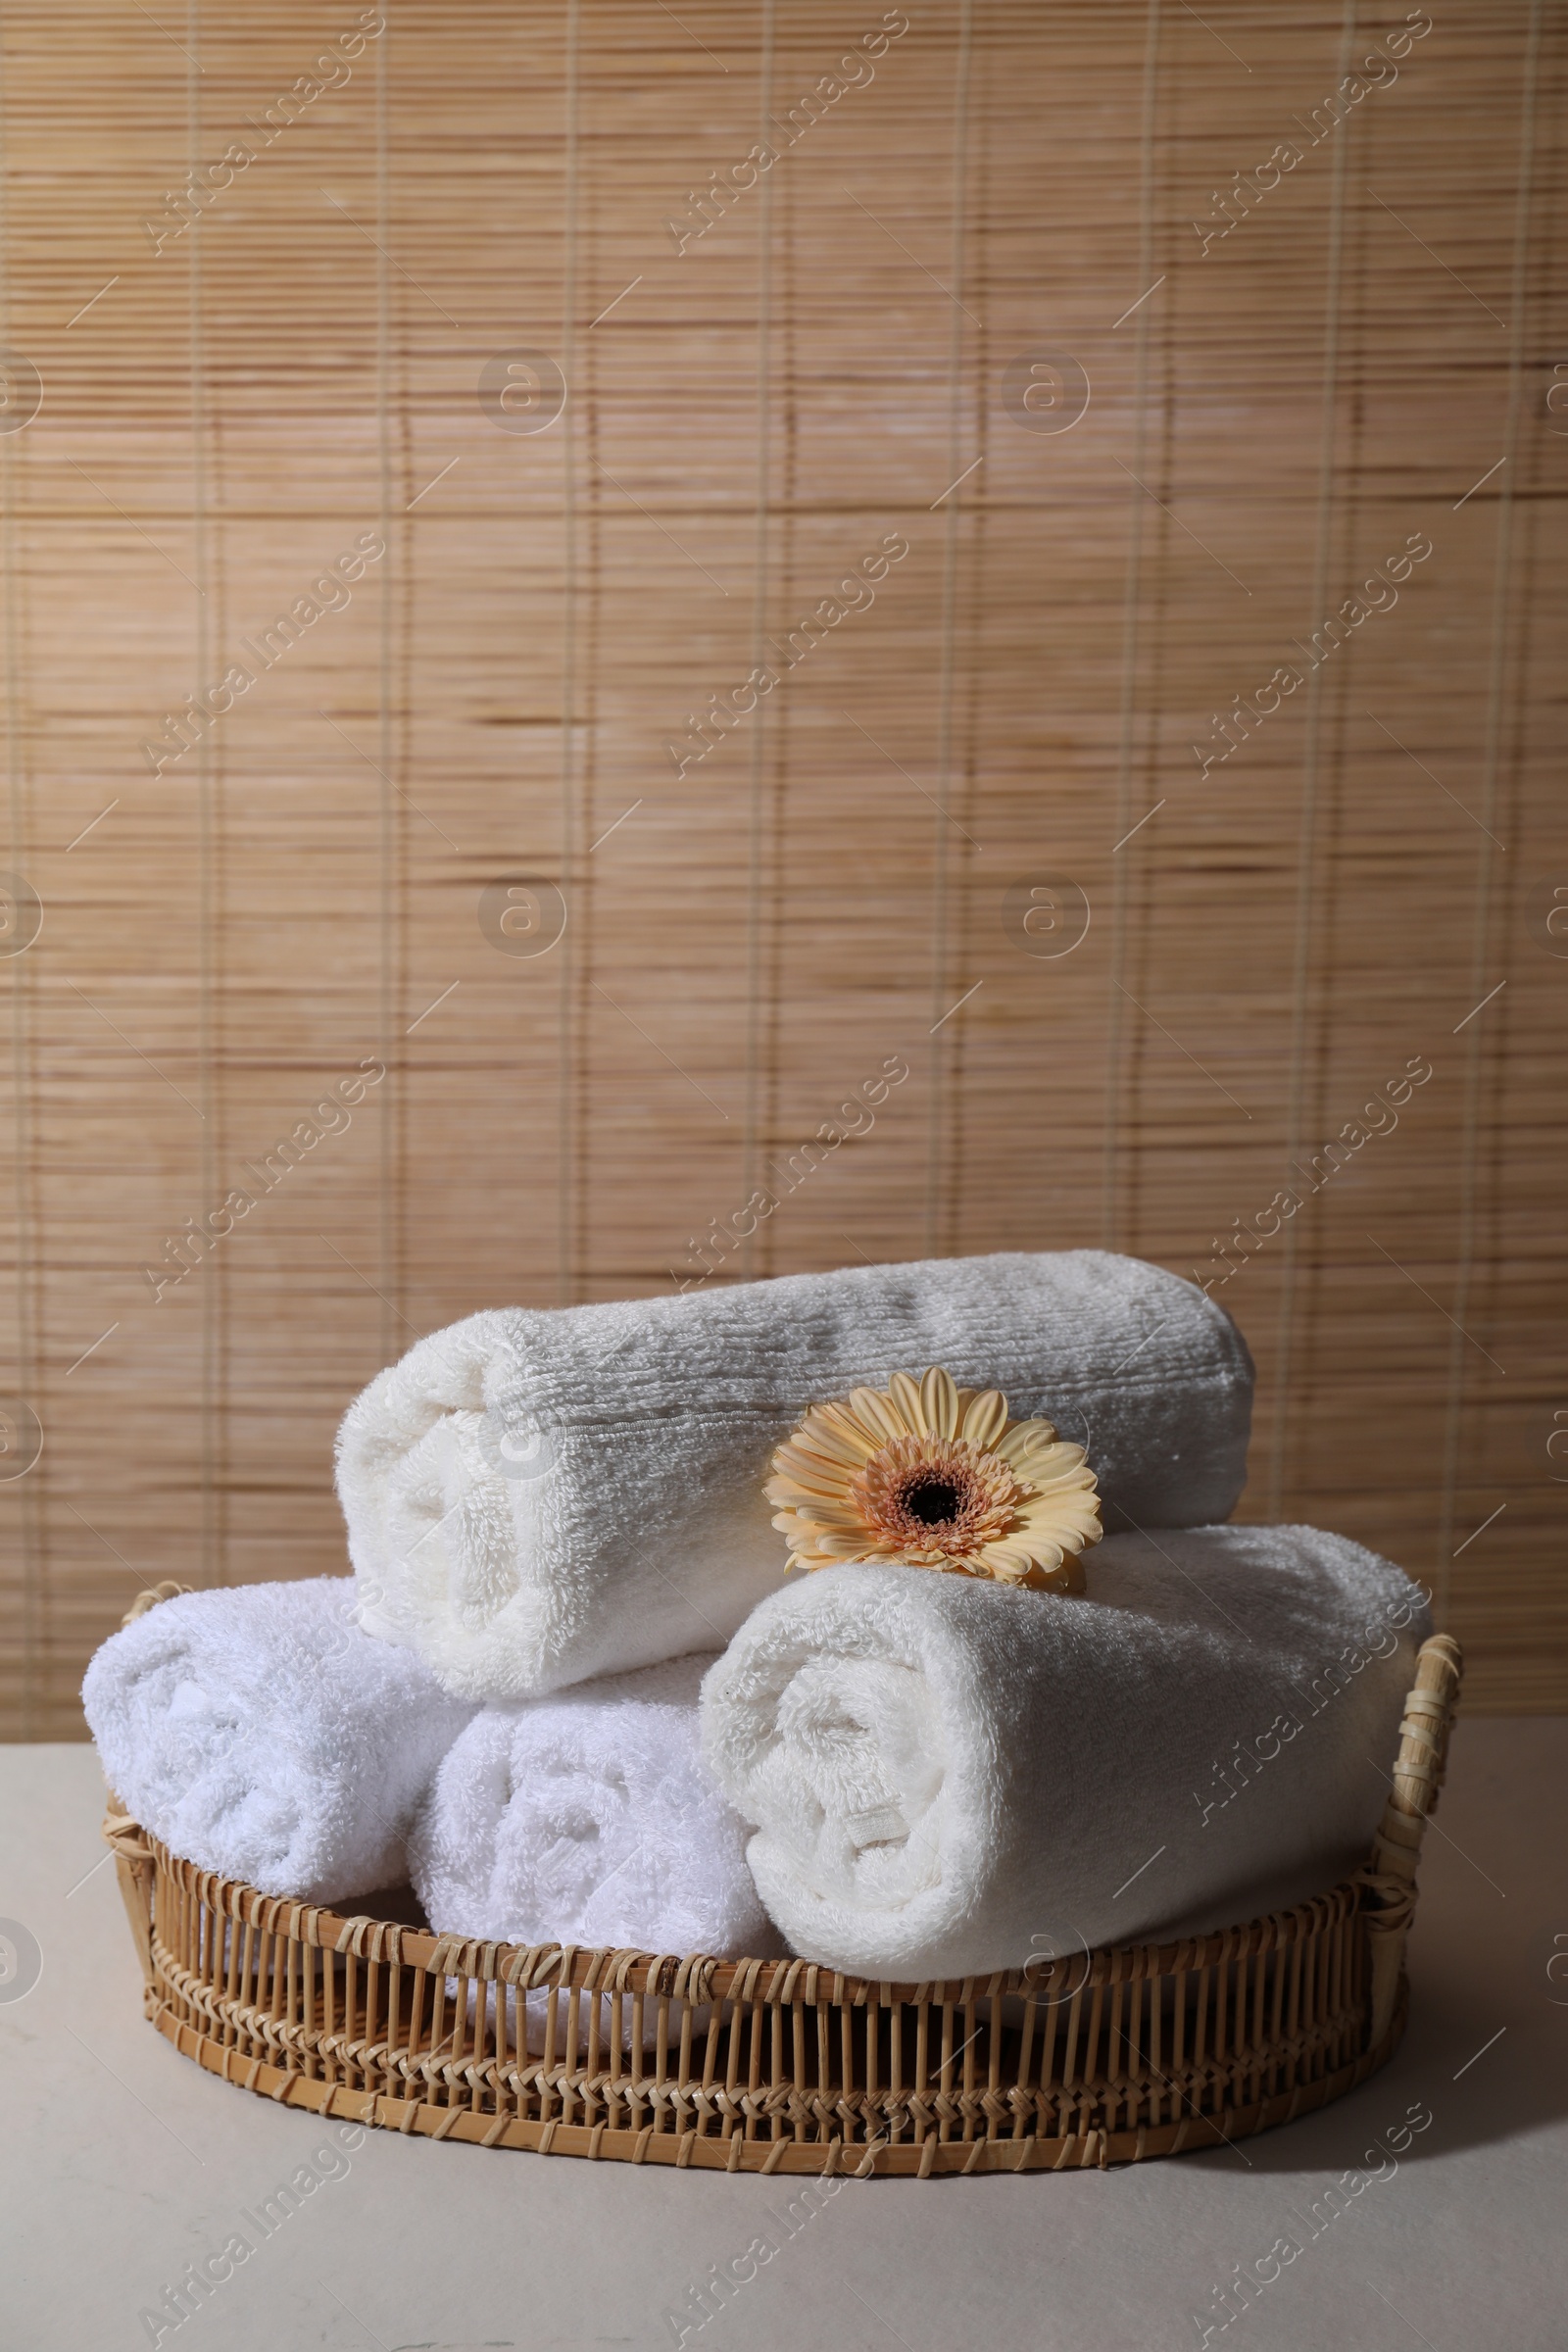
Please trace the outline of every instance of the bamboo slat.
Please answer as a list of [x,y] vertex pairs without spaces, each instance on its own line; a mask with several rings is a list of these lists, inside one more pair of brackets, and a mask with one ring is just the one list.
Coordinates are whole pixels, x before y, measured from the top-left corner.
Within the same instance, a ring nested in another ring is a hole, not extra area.
[[[1568,871],[1558,807],[1568,377],[1561,337],[1565,19],[1537,1],[1453,0],[1371,26],[1350,7],[1177,9],[1128,0],[912,0],[906,10],[710,0],[212,0],[172,20],[104,0],[17,0],[0,20],[0,1734],[77,1737],[80,1670],[141,1581],[220,1584],[343,1568],[329,1446],[346,1402],[417,1334],[486,1304],[563,1302],[931,1252],[1109,1244],[1213,1281],[1260,1366],[1250,1514],[1344,1528],[1432,1583],[1484,1708],[1559,1708],[1568,1692],[1568,1604],[1556,1566],[1568,1443],[1560,1052]],[[839,1109],[891,1063],[908,1070],[874,1108]]]

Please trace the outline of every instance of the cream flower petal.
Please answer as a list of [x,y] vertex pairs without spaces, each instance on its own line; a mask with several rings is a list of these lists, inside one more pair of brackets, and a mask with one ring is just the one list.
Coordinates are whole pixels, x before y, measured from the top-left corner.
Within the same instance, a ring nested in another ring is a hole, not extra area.
[[884,1441],[880,1429],[864,1427],[858,1416],[846,1404],[832,1404],[812,1408],[816,1419],[845,1444],[858,1451],[862,1460],[869,1458]]
[[1064,1442],[1053,1442],[1049,1440],[1029,1445],[1023,1449],[1018,1466],[1029,1477],[1036,1478],[1081,1467],[1087,1459],[1081,1446]]
[[833,1463],[808,1454],[793,1446],[782,1446],[774,1453],[771,1476],[784,1478],[808,1489],[835,1494],[843,1492],[846,1477],[855,1475],[848,1465]]
[[919,1436],[928,1434],[922,1407],[919,1389],[907,1375],[901,1372],[891,1376],[888,1393],[890,1400],[906,1425],[909,1434]]
[[852,1472],[861,1467],[861,1458],[858,1453],[824,1430],[820,1423],[812,1422],[802,1427],[791,1440],[777,1449],[774,1456],[775,1462],[799,1461],[803,1467],[810,1465],[836,1473],[844,1468]]
[[1081,1485],[1061,1490],[1049,1490],[1042,1494],[1029,1496],[1020,1507],[1020,1517],[1045,1523],[1071,1517],[1087,1516],[1099,1519],[1099,1497]]
[[850,1402],[862,1422],[877,1429],[880,1442],[893,1441],[909,1433],[903,1419],[886,1396],[866,1387],[859,1387],[852,1392]]
[[764,1498],[775,1505],[800,1511],[808,1516],[815,1507],[835,1502],[839,1497],[831,1490],[811,1485],[806,1485],[795,1479],[776,1476],[765,1483],[763,1489]]
[[968,1443],[982,1448],[990,1448],[1004,1427],[1006,1419],[1006,1399],[995,1389],[975,1395],[966,1402],[960,1427],[961,1434]]
[[798,1517],[820,1532],[851,1535],[861,1541],[864,1534],[864,1523],[860,1514],[846,1506],[824,1503],[813,1500],[808,1508],[798,1511]]
[[951,1439],[958,1434],[957,1391],[950,1375],[941,1367],[931,1367],[924,1374],[920,1389],[921,1408],[928,1434]]
[[1015,1424],[995,1441],[992,1448],[1012,1466],[1019,1466],[1038,1446],[1054,1444],[1055,1431],[1049,1422],[1036,1421]]
[[1098,1516],[1100,1505],[1099,1494],[1081,1484],[1025,1495],[1019,1502],[1019,1517],[1031,1523],[1050,1524],[1071,1514]]
[[803,1546],[792,1553],[790,1564],[801,1566],[808,1571],[812,1571],[837,1564],[827,1555],[816,1551],[808,1547]]
[[788,1499],[794,1502],[804,1497],[803,1508],[818,1499],[837,1499],[845,1492],[843,1483],[836,1485],[813,1474],[806,1475],[789,1466],[776,1469],[772,1480],[765,1483],[763,1491],[768,1499],[781,1501]]
[[1050,1505],[1081,1494],[1095,1492],[1092,1475],[1075,1471],[1060,1478],[1040,1481],[1020,1479],[1017,1484],[1025,1506],[1032,1504]]
[[831,1452],[835,1459],[848,1459],[857,1464],[864,1460],[881,1441],[867,1437],[839,1419],[814,1408],[803,1424],[796,1440],[824,1452]]

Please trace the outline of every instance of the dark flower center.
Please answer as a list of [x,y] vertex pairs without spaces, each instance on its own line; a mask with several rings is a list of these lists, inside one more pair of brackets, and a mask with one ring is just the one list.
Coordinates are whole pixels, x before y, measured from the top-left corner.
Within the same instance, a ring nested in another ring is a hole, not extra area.
[[907,1488],[901,1498],[904,1510],[911,1517],[928,1526],[950,1525],[957,1517],[960,1501],[958,1490],[949,1480],[925,1479]]

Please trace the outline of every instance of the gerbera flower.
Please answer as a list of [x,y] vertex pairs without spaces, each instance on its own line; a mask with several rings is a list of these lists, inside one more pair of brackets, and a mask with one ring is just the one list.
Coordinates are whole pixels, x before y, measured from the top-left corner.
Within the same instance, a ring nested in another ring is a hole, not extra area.
[[895,1373],[886,1392],[858,1387],[847,1399],[811,1406],[791,1439],[777,1449],[763,1494],[778,1508],[772,1524],[789,1540],[794,1562],[812,1570],[841,1561],[892,1561],[1063,1592],[1085,1589],[1079,1553],[1101,1537],[1100,1497],[1082,1446],[1061,1442],[1047,1421],[1011,1422],[1002,1394],[957,1389],[946,1370],[931,1368],[920,1382]]

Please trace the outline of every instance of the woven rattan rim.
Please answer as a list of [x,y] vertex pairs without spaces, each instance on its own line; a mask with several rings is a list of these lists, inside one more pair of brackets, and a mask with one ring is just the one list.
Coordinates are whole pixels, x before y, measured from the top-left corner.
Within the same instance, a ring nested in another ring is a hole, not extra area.
[[[943,2140],[942,2128],[962,2122],[962,2102],[942,2094],[909,2101],[913,2126],[923,2135],[911,2144],[895,2145],[883,2134],[861,2142],[837,2130],[807,2140],[747,2138],[742,2130],[705,2134],[700,2095],[666,2085],[660,2106],[673,2120],[633,2129],[502,2116],[312,2081],[203,2035],[161,2003],[149,2011],[158,2029],[180,2052],[228,2082],[313,2115],[418,2135],[538,2152],[731,2172],[806,2174],[821,2178],[1096,2169],[1228,2143],[1288,2124],[1345,2096],[1390,2060],[1403,2035],[1407,2004],[1402,1982],[1394,2019],[1381,2044],[1323,2078],[1213,2115],[1190,2112],[1171,2122],[1111,2131],[1093,2126],[1064,2134],[977,2132]],[[684,2122],[682,2106],[698,2114],[698,2122]]]
[[[1345,2095],[1390,2058],[1404,2027],[1403,1954],[1422,1830],[1440,1789],[1461,1669],[1457,1644],[1441,1635],[1422,1646],[1374,1851],[1358,1877],[1296,1908],[1199,1937],[1078,1954],[1059,1980],[1025,1968],[956,1981],[900,1984],[850,1977],[810,1963],[474,1941],[265,1894],[175,1857],[114,1805],[105,1826],[143,1968],[147,2015],[181,2053],[242,2087],[313,2113],[437,2138],[705,2169],[816,2175],[1077,2169],[1180,2152],[1265,2132]],[[543,2047],[516,2046],[527,1994]]]

